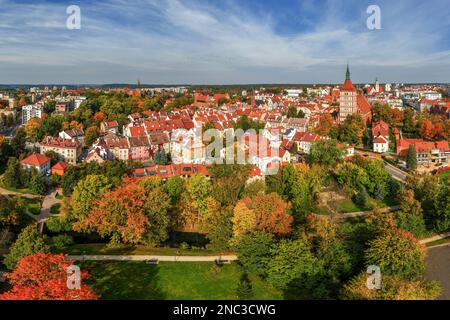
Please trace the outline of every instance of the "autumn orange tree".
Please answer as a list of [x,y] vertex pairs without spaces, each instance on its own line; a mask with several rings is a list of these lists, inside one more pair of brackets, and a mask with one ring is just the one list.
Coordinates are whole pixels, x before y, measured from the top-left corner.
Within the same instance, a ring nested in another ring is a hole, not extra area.
[[0,295],[0,300],[94,300],[100,298],[97,294],[91,290],[89,286],[82,281],[89,278],[88,272],[81,272],[81,287],[78,289],[69,289],[67,284],[68,274],[67,268],[73,264],[73,261],[67,260],[63,254],[58,255],[42,253],[38,253],[23,258],[19,261],[14,271],[6,275],[7,280],[12,285],[12,289]]
[[328,136],[331,130],[334,125],[334,121],[332,115],[328,113],[325,114],[320,116],[320,118],[319,122],[317,126],[314,130],[314,132],[320,135],[324,136]]
[[264,231],[279,236],[285,236],[290,234],[292,230],[291,225],[293,221],[293,217],[287,212],[290,208],[290,204],[286,203],[279,195],[275,193],[264,195],[258,195],[244,198],[238,202],[234,209],[234,213],[232,218],[233,228],[233,235],[235,242],[238,242],[241,237],[246,234],[255,231]]
[[37,135],[38,129],[42,121],[40,118],[32,118],[26,123],[25,128],[26,136],[34,141],[37,139]]
[[76,222],[73,227],[75,231],[86,230],[93,230],[98,232],[101,236],[110,237],[112,243],[140,244],[155,245],[166,239],[168,234],[169,219],[167,210],[170,208],[170,197],[158,187],[151,190],[147,189],[142,185],[128,181],[125,181],[123,185],[112,191],[104,193],[102,197],[94,203],[93,208],[85,219],[81,222]]
[[409,281],[397,276],[382,276],[381,288],[378,290],[369,289],[367,285],[367,275],[362,273],[345,285],[342,291],[342,298],[346,300],[432,300],[437,298],[441,294],[442,289],[437,282],[432,281],[430,282],[421,280]]

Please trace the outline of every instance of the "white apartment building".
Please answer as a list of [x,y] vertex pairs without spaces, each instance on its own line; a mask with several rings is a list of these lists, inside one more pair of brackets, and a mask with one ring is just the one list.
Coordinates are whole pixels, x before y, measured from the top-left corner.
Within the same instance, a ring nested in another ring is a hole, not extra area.
[[36,117],[37,118],[42,118],[43,113],[43,108],[42,106],[34,105],[27,105],[22,107],[22,124],[26,124],[29,120]]

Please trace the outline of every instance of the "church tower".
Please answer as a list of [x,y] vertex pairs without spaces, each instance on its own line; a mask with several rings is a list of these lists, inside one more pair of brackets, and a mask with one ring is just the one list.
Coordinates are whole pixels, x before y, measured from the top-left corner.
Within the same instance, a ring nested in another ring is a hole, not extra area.
[[378,94],[380,91],[380,85],[378,79],[379,78],[376,78],[375,83],[375,90]]
[[353,84],[351,80],[351,76],[348,63],[347,65],[346,78],[344,83],[340,90],[339,105],[340,103],[339,118],[340,123],[344,122],[348,115],[352,114],[357,113],[357,91]]

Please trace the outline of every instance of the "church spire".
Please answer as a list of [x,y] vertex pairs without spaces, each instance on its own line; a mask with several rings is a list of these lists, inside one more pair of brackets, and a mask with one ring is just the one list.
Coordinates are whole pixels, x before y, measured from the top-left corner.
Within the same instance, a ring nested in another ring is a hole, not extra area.
[[346,80],[351,80],[350,77],[349,64],[347,63],[346,78]]

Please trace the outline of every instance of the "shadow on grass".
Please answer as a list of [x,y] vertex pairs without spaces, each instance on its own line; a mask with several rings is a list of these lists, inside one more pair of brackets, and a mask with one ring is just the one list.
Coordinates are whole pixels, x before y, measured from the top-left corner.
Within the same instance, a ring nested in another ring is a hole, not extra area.
[[86,262],[81,265],[81,269],[90,273],[91,279],[87,281],[91,286],[94,291],[101,295],[101,299],[106,300],[164,300],[167,296],[161,289],[159,285],[159,279],[158,275],[159,269],[158,265],[150,265],[145,263],[127,262]]

